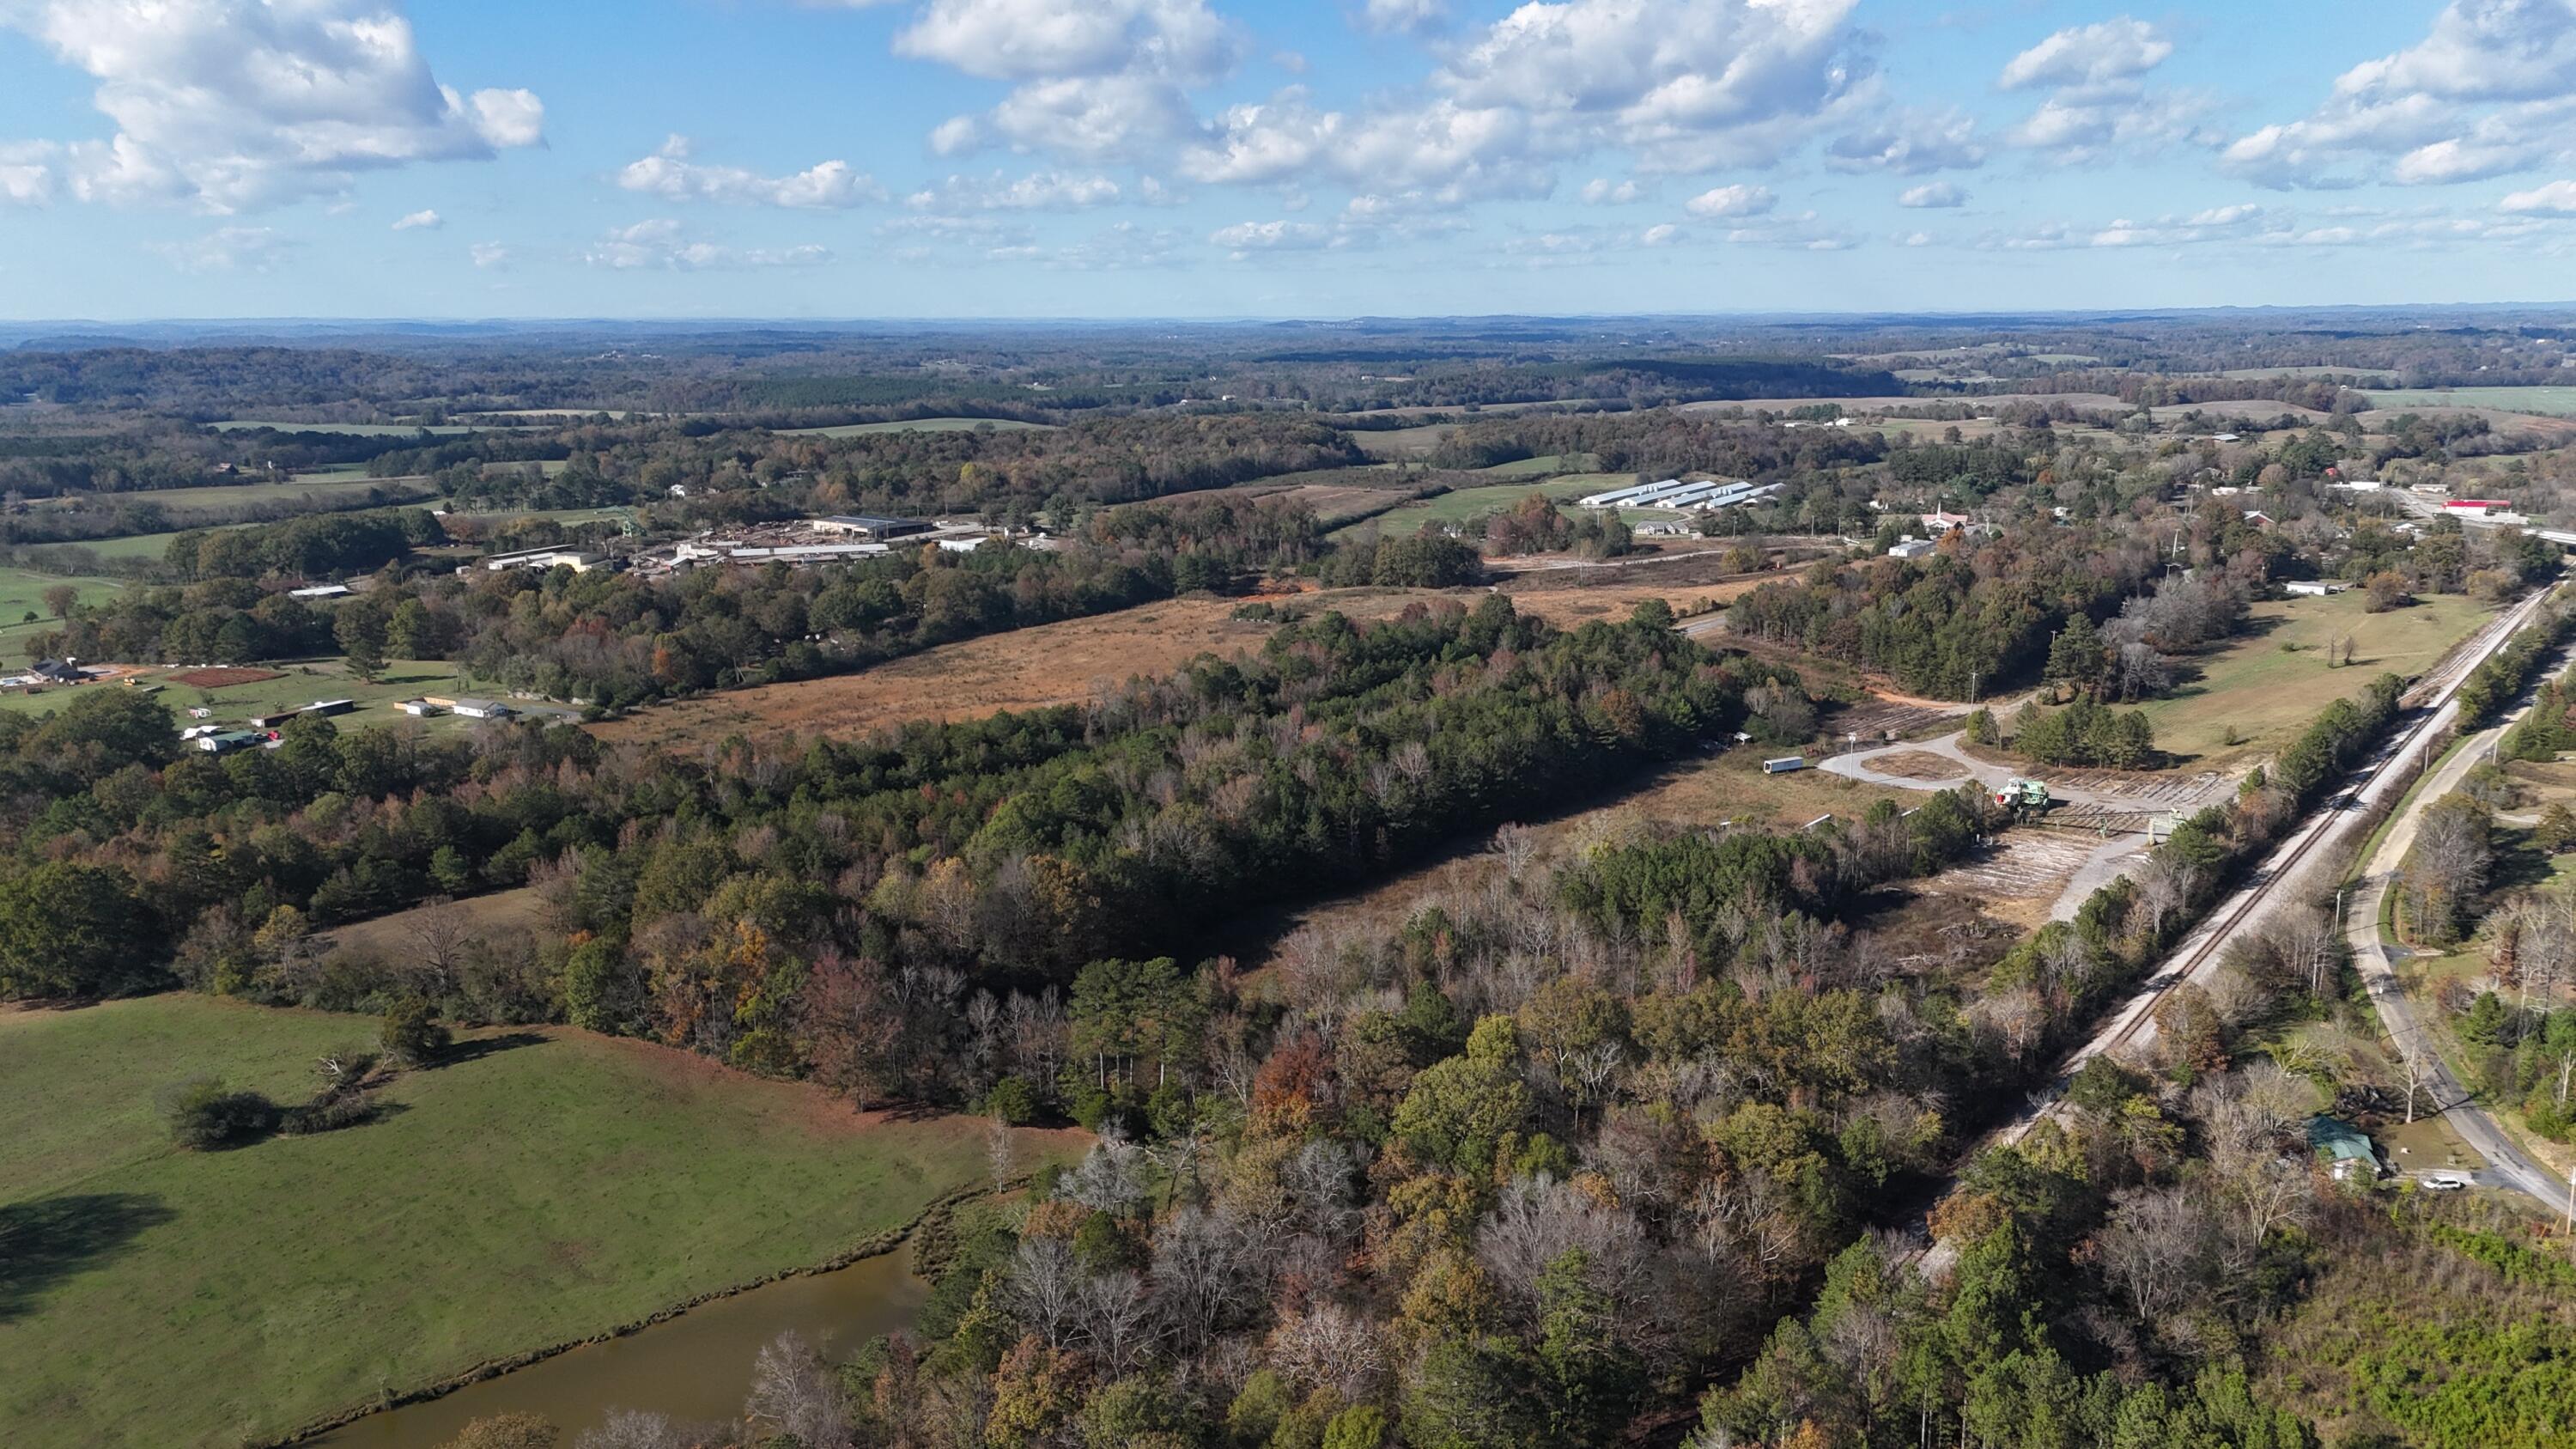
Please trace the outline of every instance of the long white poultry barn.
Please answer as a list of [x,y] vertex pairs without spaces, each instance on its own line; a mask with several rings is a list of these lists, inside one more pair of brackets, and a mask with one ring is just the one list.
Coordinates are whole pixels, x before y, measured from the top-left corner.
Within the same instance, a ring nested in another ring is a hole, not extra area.
[[1690,482],[1669,479],[1654,483],[1637,485],[1585,496],[1576,501],[1583,507],[1638,506],[1656,503],[1671,494],[1698,486]]

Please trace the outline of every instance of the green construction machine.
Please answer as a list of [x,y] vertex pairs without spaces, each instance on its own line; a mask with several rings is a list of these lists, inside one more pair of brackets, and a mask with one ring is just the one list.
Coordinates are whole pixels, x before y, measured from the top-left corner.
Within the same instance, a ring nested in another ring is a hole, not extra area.
[[2048,787],[2043,781],[2013,776],[1995,796],[1998,805],[2017,810],[2044,811],[2053,804]]

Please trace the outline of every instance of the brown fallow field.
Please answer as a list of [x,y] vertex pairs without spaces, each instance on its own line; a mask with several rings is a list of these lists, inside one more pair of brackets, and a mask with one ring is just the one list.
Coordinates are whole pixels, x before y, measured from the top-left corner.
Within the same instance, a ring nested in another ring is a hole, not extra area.
[[[1243,600],[1195,597],[960,641],[851,675],[715,693],[666,704],[588,727],[603,740],[695,749],[738,734],[750,738],[793,735],[850,738],[917,720],[947,721],[1082,701],[1133,677],[1167,674],[1204,652],[1228,655],[1257,650],[1276,626],[1233,617]],[[1645,598],[1664,598],[1680,613],[1703,600],[1723,602],[1765,581],[1759,574],[1708,584],[1634,581],[1655,576],[1646,571],[1555,570],[1558,577],[1523,578],[1506,590],[1516,606],[1567,628],[1595,619],[1622,619]],[[1310,614],[1333,608],[1359,620],[1391,617],[1413,603],[1449,598],[1471,605],[1482,590],[1370,589],[1311,592],[1296,597],[1295,606]],[[1577,575],[1602,579],[1585,587]]]

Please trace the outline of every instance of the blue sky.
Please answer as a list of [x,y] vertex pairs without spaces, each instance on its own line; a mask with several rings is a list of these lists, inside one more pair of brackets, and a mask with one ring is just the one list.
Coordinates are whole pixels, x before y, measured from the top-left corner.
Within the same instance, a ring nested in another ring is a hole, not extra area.
[[2160,6],[1852,0],[1314,0],[625,0],[165,0],[149,23],[130,0],[0,0],[0,314],[13,318],[311,317],[1193,317],[1520,312],[1850,311],[2565,300],[2576,221],[2576,0],[2289,0]]

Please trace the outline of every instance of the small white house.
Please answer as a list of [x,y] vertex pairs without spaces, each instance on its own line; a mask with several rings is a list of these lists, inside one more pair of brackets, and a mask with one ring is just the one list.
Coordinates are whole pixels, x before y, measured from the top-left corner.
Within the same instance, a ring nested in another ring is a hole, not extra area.
[[297,588],[288,591],[290,597],[300,599],[322,599],[342,597],[353,593],[347,584],[325,584]]
[[1934,540],[1912,538],[1908,536],[1886,550],[1889,557],[1900,559],[1915,559],[1937,552],[1938,545]]
[[2347,582],[2337,581],[2317,580],[2313,581],[2292,581],[2285,584],[2285,591],[2293,596],[2314,597],[2323,597],[2347,591],[2351,587]]
[[450,706],[459,717],[482,719],[499,719],[509,717],[513,712],[509,706],[493,701],[468,697],[459,697],[452,701]]
[[445,713],[445,708],[426,699],[412,699],[398,702],[396,707],[408,714],[417,717],[427,717]]

